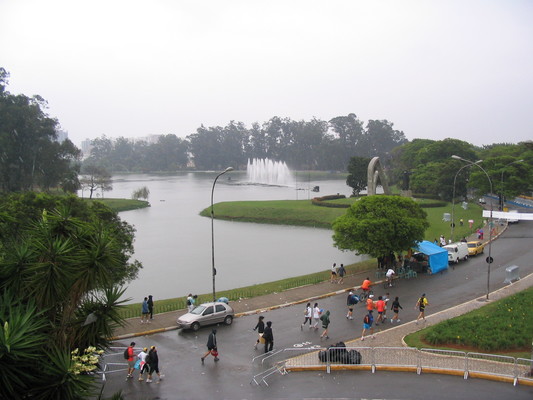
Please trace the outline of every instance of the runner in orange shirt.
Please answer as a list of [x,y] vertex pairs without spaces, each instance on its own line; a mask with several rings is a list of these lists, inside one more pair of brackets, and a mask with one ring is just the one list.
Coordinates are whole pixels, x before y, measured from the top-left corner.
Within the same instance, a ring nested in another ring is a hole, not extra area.
[[374,295],[369,295],[368,299],[366,301],[366,307],[368,311],[370,311],[374,309],[374,303],[373,299]]
[[385,321],[383,317],[385,311],[386,305],[385,301],[383,300],[382,296],[379,296],[377,301],[375,307],[376,308],[378,313],[378,317],[376,321],[375,325],[378,325],[379,322],[383,322],[382,323]]

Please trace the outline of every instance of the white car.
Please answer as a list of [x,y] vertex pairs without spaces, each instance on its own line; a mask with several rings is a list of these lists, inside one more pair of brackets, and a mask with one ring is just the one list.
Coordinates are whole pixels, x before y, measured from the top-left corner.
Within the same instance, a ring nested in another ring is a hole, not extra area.
[[202,303],[189,312],[177,318],[177,324],[179,328],[187,329],[191,329],[194,331],[198,331],[201,326],[223,323],[227,325],[231,325],[234,317],[234,311],[231,306],[223,302]]

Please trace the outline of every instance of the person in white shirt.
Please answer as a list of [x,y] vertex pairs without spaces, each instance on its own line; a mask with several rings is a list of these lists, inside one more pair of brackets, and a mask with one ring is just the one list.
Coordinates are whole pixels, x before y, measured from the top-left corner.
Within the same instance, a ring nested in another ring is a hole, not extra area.
[[395,271],[392,269],[390,267],[386,273],[386,276],[389,288],[390,287],[392,287],[392,281],[394,274],[395,276]]

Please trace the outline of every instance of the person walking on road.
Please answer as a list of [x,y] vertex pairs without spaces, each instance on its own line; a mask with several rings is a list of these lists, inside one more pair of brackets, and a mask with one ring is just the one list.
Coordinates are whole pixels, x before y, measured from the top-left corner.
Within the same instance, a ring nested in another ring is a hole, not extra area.
[[415,306],[415,310],[416,309],[418,308],[420,313],[419,314],[417,318],[416,323],[416,325],[421,318],[424,322],[426,322],[425,315],[425,309],[429,304],[427,298],[425,297],[425,293],[423,293],[421,297],[418,300]]
[[350,291],[347,298],[347,302],[348,312],[346,316],[347,319],[352,320],[353,320],[353,306],[357,304],[359,300],[357,296],[351,291]]
[[149,316],[150,320],[154,319],[153,318],[153,307],[154,309],[153,296],[149,294],[147,304],[148,304]]
[[386,308],[386,304],[382,296],[379,296],[375,306],[378,313],[378,317],[375,324],[376,326],[381,322],[385,322],[384,316]]
[[374,299],[373,301],[374,295],[369,295],[366,301],[366,307],[367,311],[370,311],[374,309],[375,308],[374,303]]
[[321,311],[318,305],[318,303],[315,303],[313,309],[313,318],[314,324],[313,322],[313,327],[316,331],[318,329],[318,325],[320,320]]
[[159,362],[157,350],[155,346],[151,346],[150,350],[146,358],[147,358],[149,366],[149,371],[146,383],[152,383],[152,376],[155,371],[158,376],[158,384],[164,377],[165,376],[161,374],[159,370],[159,366],[158,364]]
[[195,300],[192,294],[190,292],[188,296],[187,295],[186,303],[188,311],[189,312],[191,312],[194,308]]
[[391,310],[392,310],[394,314],[393,318],[391,318],[391,322],[392,324],[395,320],[398,324],[399,323],[401,322],[399,318],[398,319],[399,313],[399,309],[403,309],[401,305],[400,306],[399,298],[397,295],[391,306]]
[[312,313],[311,303],[307,303],[307,304],[304,310],[304,320],[302,324],[301,325],[301,330],[303,330],[303,328],[308,321],[309,323],[309,329],[311,329],[312,316],[313,312]]
[[258,321],[256,325],[253,329],[255,331],[257,330],[259,336],[254,346],[254,349],[257,349],[257,345],[260,343],[263,338],[264,331],[265,327],[265,323],[263,322],[264,318],[264,316],[259,316]]
[[332,267],[331,268],[331,272],[330,283],[337,283],[337,272],[336,263],[333,263]]
[[374,319],[373,316],[373,311],[369,310],[367,314],[364,316],[363,321],[363,328],[362,332],[361,341],[364,341],[365,336],[365,332],[370,329],[370,334],[373,340],[375,338],[373,324]]
[[327,339],[329,339],[328,332],[330,321],[329,314],[330,316],[330,311],[328,310],[322,315],[321,315],[320,319],[322,322],[322,326],[324,329],[324,330],[320,337],[321,339],[325,337]]
[[145,347],[137,356],[138,360],[140,361],[139,366],[139,375],[140,373],[138,380],[140,381],[144,381],[143,376],[145,372],[148,373],[149,371],[149,366],[147,362],[146,364],[146,358],[148,354],[148,349]]
[[213,355],[214,359],[214,362],[219,361],[218,354],[217,341],[216,336],[217,330],[212,328],[212,332],[209,334],[207,343],[207,347],[208,351],[201,357],[201,361],[204,365],[204,361],[207,356],[212,355]]
[[265,353],[267,353],[273,350],[274,336],[273,338],[272,322],[268,321],[266,326],[264,330],[263,337],[265,341]]
[[125,353],[127,353],[128,357],[127,359],[128,367],[128,371],[127,375],[126,380],[133,378],[133,375],[135,363],[135,359],[134,350],[135,342],[131,342],[127,349]]

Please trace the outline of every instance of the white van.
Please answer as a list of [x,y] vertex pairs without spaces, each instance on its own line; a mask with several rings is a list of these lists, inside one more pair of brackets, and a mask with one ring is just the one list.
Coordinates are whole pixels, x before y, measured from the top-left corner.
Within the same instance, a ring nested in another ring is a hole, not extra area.
[[467,243],[461,242],[457,242],[443,246],[448,252],[448,259],[449,263],[457,263],[461,260],[467,260],[469,255]]

